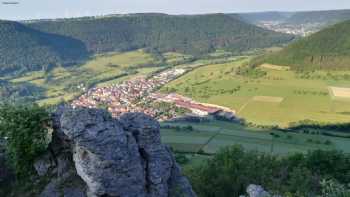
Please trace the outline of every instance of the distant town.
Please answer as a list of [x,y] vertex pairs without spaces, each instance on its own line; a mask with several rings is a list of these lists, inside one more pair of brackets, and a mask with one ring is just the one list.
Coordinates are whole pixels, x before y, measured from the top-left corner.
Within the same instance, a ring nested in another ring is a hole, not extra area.
[[298,25],[288,24],[277,21],[262,21],[257,24],[257,26],[267,29],[272,30],[278,32],[296,35],[302,36],[304,37],[312,34],[318,31],[321,25],[322,24],[316,23],[310,23]]
[[[111,113],[113,117],[117,117],[124,113],[131,112],[142,112],[162,121],[173,119],[179,117],[178,108],[184,109],[193,115],[200,116],[205,116],[219,114],[224,115],[229,119],[233,119],[235,115],[235,111],[229,109],[224,107],[196,102],[191,99],[174,93],[164,94],[157,92],[160,87],[182,75],[187,71],[184,69],[170,69],[154,75],[148,79],[143,77],[129,80],[121,83],[99,88],[93,88],[89,90],[84,94],[72,102],[73,107],[101,108],[105,108]],[[161,103],[161,102],[170,104],[171,108],[154,107],[153,103]]]

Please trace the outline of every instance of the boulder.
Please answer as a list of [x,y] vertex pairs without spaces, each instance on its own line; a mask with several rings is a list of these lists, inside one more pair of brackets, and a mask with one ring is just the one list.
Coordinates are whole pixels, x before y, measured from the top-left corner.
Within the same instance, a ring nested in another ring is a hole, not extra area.
[[266,192],[262,186],[258,185],[257,185],[252,184],[247,187],[247,191],[246,192],[248,193],[249,197],[269,197],[271,196],[267,191]]

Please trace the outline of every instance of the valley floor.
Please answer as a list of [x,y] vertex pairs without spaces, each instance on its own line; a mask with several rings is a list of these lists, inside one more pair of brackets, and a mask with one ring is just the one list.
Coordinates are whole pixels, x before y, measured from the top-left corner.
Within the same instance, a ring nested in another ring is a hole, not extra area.
[[332,137],[316,134],[318,132],[311,132],[307,134],[302,132],[290,132],[274,129],[266,129],[250,128],[236,123],[213,120],[209,122],[193,123],[195,122],[165,122],[161,124],[161,131],[162,141],[172,147],[176,154],[181,156],[180,162],[183,161],[182,166],[187,170],[202,164],[220,150],[228,146],[239,145],[248,151],[254,151],[281,156],[286,156],[295,153],[306,153],[315,150],[338,150],[350,155],[350,138]]
[[165,122],[161,124],[162,128],[162,138],[163,142],[169,144],[177,151],[187,153],[195,153],[214,154],[220,149],[226,146],[239,144],[243,146],[246,150],[250,150],[281,155],[285,155],[296,152],[305,152],[318,149],[329,150],[335,149],[350,153],[350,147],[349,149],[350,138],[331,137],[315,134],[307,134],[295,132],[287,132],[275,129],[265,129],[251,128],[235,123],[213,120],[213,121],[197,123],[191,122],[182,122],[178,123],[174,122]]
[[350,79],[346,76],[350,75],[350,71],[332,71],[332,73],[325,71],[321,71],[305,73],[297,73],[288,69],[281,69],[276,66],[266,66],[259,68],[259,72],[267,73],[263,76],[237,74],[237,69],[244,66],[250,58],[248,57],[228,63],[207,65],[196,69],[170,83],[162,88],[162,92],[175,92],[192,98],[200,102],[211,103],[227,107],[237,111],[238,116],[245,119],[248,122],[259,125],[277,125],[283,127],[287,127],[290,123],[305,120],[310,120],[329,123],[341,123],[348,122],[350,118],[350,97],[346,96],[350,93]]
[[[254,125],[263,125],[287,127],[290,123],[308,119],[321,122],[336,123],[348,122],[350,118],[350,80],[347,76],[350,72],[335,71],[331,73],[323,71],[304,73],[296,73],[288,68],[275,65],[263,65],[255,71],[249,70],[244,74],[237,72],[245,67],[251,56],[231,56],[221,52],[213,53],[211,57],[187,63],[178,63],[190,57],[185,55],[174,53],[163,54],[168,64],[175,63],[171,69],[152,76],[158,79],[136,80],[132,78],[146,77],[164,67],[140,66],[147,64],[152,65],[158,62],[153,56],[141,50],[126,53],[101,55],[80,66],[68,68],[57,68],[47,73],[41,72],[33,72],[21,77],[7,79],[14,83],[29,82],[45,89],[46,98],[38,102],[42,104],[54,104],[63,100],[71,100],[80,95],[84,95],[75,101],[86,107],[105,107],[117,115],[121,110],[121,106],[126,109],[131,108],[139,109],[163,120],[174,118],[179,111],[174,105],[155,104],[144,97],[161,87],[160,92],[167,93],[175,93],[185,96],[202,103],[207,103],[225,107],[237,113],[237,116]],[[288,133],[275,129],[257,129],[230,122],[214,121],[199,123],[182,122],[178,123],[164,121],[162,125],[162,140],[173,147],[175,151],[184,153],[194,161],[201,161],[225,146],[237,144],[241,145],[246,149],[281,155],[318,149],[330,150],[335,149],[349,153],[349,138],[330,137],[318,134]],[[187,73],[171,74],[177,70],[187,71]],[[139,102],[138,97],[143,97],[144,102]],[[142,91],[137,90],[142,86]],[[158,100],[154,98],[149,100]]]

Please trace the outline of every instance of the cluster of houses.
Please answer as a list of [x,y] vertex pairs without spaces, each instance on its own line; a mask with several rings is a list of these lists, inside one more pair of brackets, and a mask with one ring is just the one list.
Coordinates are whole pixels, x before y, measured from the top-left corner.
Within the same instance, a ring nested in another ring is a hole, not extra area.
[[311,23],[303,24],[299,25],[282,23],[278,21],[263,21],[258,23],[257,25],[263,28],[268,29],[274,31],[290,34],[302,36],[304,36],[304,37],[316,32],[318,28],[321,24],[319,23]]
[[229,109],[218,106],[196,102],[191,99],[174,93],[168,94],[161,94],[154,91],[173,80],[187,71],[184,69],[170,69],[157,74],[148,79],[140,78],[126,81],[122,83],[100,88],[93,88],[89,90],[83,95],[72,102],[72,107],[102,108],[106,108],[111,113],[113,117],[117,117],[124,113],[131,112],[142,112],[162,121],[177,118],[176,109],[163,109],[158,107],[154,107],[150,103],[162,102],[169,103],[178,108],[183,108],[192,112],[192,114],[199,116],[210,116],[208,115],[220,116],[224,115],[230,118],[234,118],[235,112]]
[[122,83],[100,88],[93,88],[72,102],[72,107],[79,107],[96,108],[105,107],[111,113],[113,117],[117,117],[123,113],[130,112],[142,112],[151,116],[156,117],[161,109],[155,109],[143,104],[149,102],[149,94],[161,86],[169,82],[187,71],[183,69],[172,69],[160,73],[156,75],[149,79],[141,78],[126,81]]

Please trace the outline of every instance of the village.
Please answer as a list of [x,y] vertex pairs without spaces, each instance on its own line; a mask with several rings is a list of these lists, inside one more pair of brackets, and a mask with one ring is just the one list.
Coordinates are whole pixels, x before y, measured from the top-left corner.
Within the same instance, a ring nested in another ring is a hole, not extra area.
[[[157,74],[147,79],[145,78],[138,78],[129,80],[121,83],[99,88],[93,88],[89,90],[84,94],[72,102],[72,107],[101,108],[105,108],[111,113],[113,117],[117,117],[124,113],[133,112],[141,112],[151,116],[160,121],[170,120],[178,117],[183,114],[178,113],[178,108],[186,110],[193,115],[200,116],[205,116],[224,113],[228,118],[234,118],[235,112],[227,108],[206,104],[196,102],[191,99],[174,93],[168,94],[163,94],[156,92],[160,87],[182,75],[187,71],[184,69],[170,69]],[[170,107],[164,108],[158,107],[154,107],[153,103],[162,103],[160,102],[168,103]]]
[[301,36],[305,37],[311,34],[316,32],[321,24],[317,23],[309,23],[297,25],[295,24],[288,24],[278,21],[262,21],[258,23],[257,26],[274,31]]

